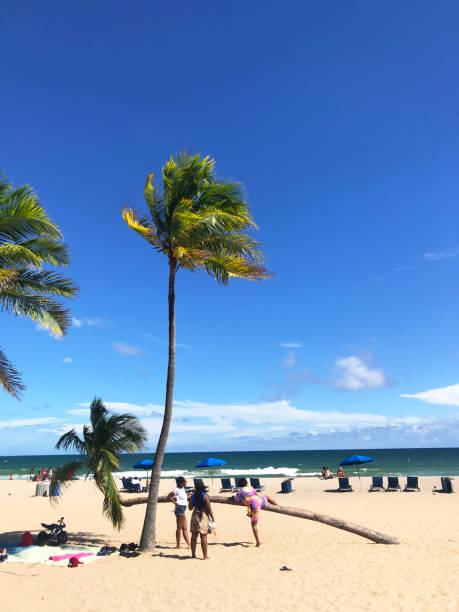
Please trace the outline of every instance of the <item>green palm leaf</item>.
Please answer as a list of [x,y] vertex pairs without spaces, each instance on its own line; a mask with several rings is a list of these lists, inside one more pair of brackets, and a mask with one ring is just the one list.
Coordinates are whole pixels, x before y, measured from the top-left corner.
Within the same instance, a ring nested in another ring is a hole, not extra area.
[[[95,483],[104,496],[103,507],[103,512],[117,529],[121,529],[124,519],[116,485],[112,472],[119,469],[121,454],[126,453],[132,453],[140,451],[147,438],[147,432],[135,416],[128,414],[115,415],[109,412],[100,398],[94,398],[90,405],[90,425],[83,426],[82,439],[77,434],[74,428],[61,436],[56,444],[56,449],[72,450],[81,455],[82,459],[78,464],[78,469],[84,468],[88,473],[93,475]],[[65,482],[68,478],[68,469],[61,468],[57,473],[55,480]],[[70,470],[75,473],[74,469]]]
[[[77,291],[72,281],[54,272],[42,269],[44,264],[62,266],[70,264],[68,251],[62,240],[62,235],[58,226],[49,218],[30,185],[24,185],[15,189],[0,174],[0,309],[16,316],[25,316],[37,322],[56,336],[61,336],[66,333],[71,321],[70,313],[59,299],[75,297]],[[16,397],[22,386],[17,370],[5,368],[0,379],[0,383],[6,391]]]

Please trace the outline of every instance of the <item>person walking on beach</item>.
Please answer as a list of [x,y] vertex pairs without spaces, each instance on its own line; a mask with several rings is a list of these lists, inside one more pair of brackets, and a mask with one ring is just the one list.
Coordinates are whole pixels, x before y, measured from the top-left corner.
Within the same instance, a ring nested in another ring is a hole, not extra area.
[[246,505],[247,509],[247,514],[251,519],[251,524],[256,543],[256,547],[259,547],[261,544],[258,531],[258,523],[260,511],[267,503],[274,505],[278,505],[274,499],[266,495],[258,495],[257,491],[252,486],[248,486],[247,480],[242,477],[239,481],[240,490],[236,493],[236,501]]
[[30,472],[29,476],[31,481],[33,481],[35,477],[35,472],[33,468],[30,471]]
[[177,486],[169,493],[168,498],[175,506],[174,513],[176,517],[176,548],[179,549],[182,533],[188,549],[190,547],[190,542],[187,527],[186,517],[185,514],[188,501],[185,486],[186,488],[186,479],[182,476],[177,478],[176,482]]
[[192,533],[191,540],[191,548],[192,558],[196,558],[196,548],[198,535],[200,535],[203,558],[205,560],[209,559],[207,552],[207,535],[209,528],[209,517],[214,523],[214,517],[209,498],[206,492],[205,483],[199,479],[196,483],[195,493],[190,497],[188,507],[193,511],[190,524],[190,529]]

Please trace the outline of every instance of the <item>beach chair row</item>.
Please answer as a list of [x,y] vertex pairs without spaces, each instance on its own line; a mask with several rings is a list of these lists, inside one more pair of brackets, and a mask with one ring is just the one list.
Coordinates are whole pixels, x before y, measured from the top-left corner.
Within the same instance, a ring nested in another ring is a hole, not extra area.
[[[221,486],[220,492],[230,492],[237,489],[241,488],[240,480],[244,477],[235,477],[234,480],[235,484],[233,485],[230,478],[221,478],[221,482],[222,488]],[[262,491],[265,487],[260,482],[259,478],[254,478],[250,477],[250,485],[258,491]]]
[[[372,476],[372,483],[369,489],[370,492],[379,491],[387,491],[389,492],[402,490],[397,476],[391,476],[387,477],[387,486],[384,486],[384,476]],[[408,476],[403,490],[408,492],[413,491],[420,491],[418,481],[418,477],[412,476]],[[353,491],[352,485],[350,485],[348,477],[339,477],[339,488],[338,490],[342,492]]]
[[[222,487],[219,492],[229,492],[234,491],[241,488],[240,482],[241,478],[239,477],[234,477],[235,484],[233,485],[230,478],[221,478]],[[289,493],[293,491],[292,486],[292,478],[289,478],[281,482],[281,493]],[[251,477],[249,480],[251,485],[255,490],[259,492],[263,490],[265,486],[261,484],[259,478],[255,477]]]
[[[387,476],[387,486],[384,485],[384,476],[373,476],[369,490],[370,492],[379,491],[394,492],[402,490],[398,476]],[[406,476],[407,480],[402,491],[409,492],[419,492],[420,490],[419,484],[417,476]],[[451,478],[447,477],[442,477],[441,480],[442,488],[436,491],[441,492],[452,493],[453,489],[452,485]],[[339,477],[339,491],[344,492],[353,490],[348,477]]]

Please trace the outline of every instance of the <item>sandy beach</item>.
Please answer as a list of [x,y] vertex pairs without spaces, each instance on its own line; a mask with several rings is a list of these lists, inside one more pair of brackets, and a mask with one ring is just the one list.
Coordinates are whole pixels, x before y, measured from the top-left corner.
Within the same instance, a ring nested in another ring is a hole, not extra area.
[[[227,610],[249,605],[266,610],[438,610],[451,612],[459,610],[459,494],[432,494],[433,485],[440,486],[440,478],[420,477],[421,493],[368,493],[369,478],[353,479],[354,493],[336,493],[337,482],[309,478],[295,479],[293,494],[279,495],[280,479],[265,479],[266,491],[282,505],[300,507],[348,520],[396,537],[401,541],[399,546],[378,545],[353,534],[314,522],[263,512],[260,520],[261,548],[255,548],[245,508],[213,504],[218,534],[209,536],[209,561],[191,560],[187,549],[175,550],[175,519],[170,504],[160,504],[157,530],[158,546],[155,554],[143,554],[136,558],[124,558],[116,554],[73,569],[45,565],[7,562],[0,566],[0,583],[3,609],[12,611],[28,609],[105,610],[125,605],[131,610],[171,610],[180,601],[193,610]],[[35,484],[27,481],[0,481],[1,513],[0,539],[17,543],[24,531],[39,532],[41,521],[52,522],[64,515],[71,541],[77,543],[118,545],[139,540],[145,509],[144,505],[125,508],[126,525],[117,533],[101,513],[101,496],[92,482],[76,481],[64,492],[57,507],[46,498],[34,497]],[[174,481],[162,480],[160,493],[170,492]],[[219,481],[215,480],[211,493],[217,494]],[[293,571],[279,571],[283,565],[291,566]]]

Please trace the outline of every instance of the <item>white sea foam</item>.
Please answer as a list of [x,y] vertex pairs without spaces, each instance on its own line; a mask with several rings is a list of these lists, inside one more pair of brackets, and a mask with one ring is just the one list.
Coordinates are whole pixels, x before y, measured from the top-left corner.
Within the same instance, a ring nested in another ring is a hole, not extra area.
[[[182,475],[186,478],[193,478],[200,477],[207,478],[212,475],[217,478],[223,476],[239,476],[243,475],[250,476],[265,476],[294,477],[299,475],[297,468],[279,467],[268,466],[263,468],[261,467],[246,469],[231,469],[225,468],[209,470],[211,469],[183,470],[163,470],[161,473],[161,478],[175,478]],[[115,478],[134,476],[141,478],[147,477],[147,470],[129,470],[122,472],[112,472]],[[301,475],[318,475],[315,473]],[[148,477],[152,474],[148,469]]]

